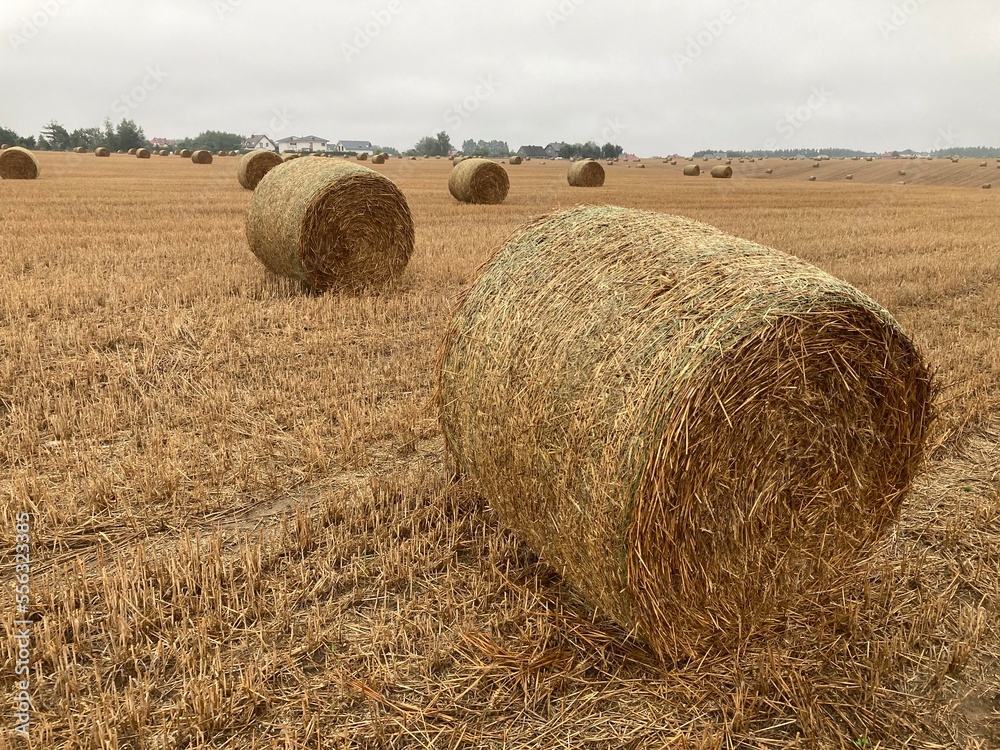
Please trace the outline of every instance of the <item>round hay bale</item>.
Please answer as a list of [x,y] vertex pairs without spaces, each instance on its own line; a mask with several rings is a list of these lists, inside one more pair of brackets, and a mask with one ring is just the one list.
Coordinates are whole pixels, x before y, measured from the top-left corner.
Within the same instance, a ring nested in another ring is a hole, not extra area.
[[982,168],[984,168],[988,166],[988,162],[985,161],[980,164],[981,169]]
[[982,187],[984,189],[991,189],[992,187],[991,183],[985,183],[987,184],[983,184]]
[[271,169],[283,163],[283,159],[277,153],[264,149],[248,152],[242,157],[238,166],[237,176],[240,184],[244,189],[254,190],[260,181]]
[[896,521],[924,453],[936,388],[920,353],[890,314],[855,288],[791,256],[687,219],[631,209],[583,206],[543,217],[520,228],[479,272],[448,328],[438,362],[438,402],[441,426],[455,465],[489,501],[501,520],[591,602],[670,660],[735,649],[753,637],[780,636],[792,621],[810,623],[848,583],[865,578],[864,559]]
[[814,162],[812,166],[814,168],[818,168],[820,165],[820,163],[818,162]]
[[385,156],[381,154],[376,154],[371,160],[373,164],[384,164],[386,160]]
[[865,161],[868,162],[872,162],[874,161],[874,157],[865,157]]
[[0,144],[0,150],[5,150],[11,147],[9,146],[11,145],[4,143],[2,144]]
[[289,152],[282,155],[283,161],[288,161],[293,160],[299,158],[299,154],[293,152]]
[[813,181],[813,182],[817,180],[816,176],[810,176],[808,179],[808,181]]
[[769,168],[767,169],[766,170],[766,174],[773,174],[773,168]]
[[94,150],[95,156],[104,158],[106,157],[110,157],[111,153],[110,150],[105,147],[99,147]]
[[506,199],[509,189],[509,179],[503,167],[489,160],[480,158],[468,158],[455,165],[449,177],[448,188],[454,199],[465,203],[482,204],[500,204]]
[[604,185],[605,179],[605,171],[602,165],[598,162],[592,159],[585,159],[572,164],[569,168],[567,176],[569,185],[575,187],[600,187]]
[[254,192],[247,219],[247,235],[252,252],[273,272],[300,281],[312,290],[351,289],[388,283],[402,275],[414,247],[414,229],[411,214],[404,196],[394,183],[374,170],[351,162],[301,158],[265,174]]
[[151,159],[151,153],[148,149],[142,148],[138,148],[135,153],[136,157],[140,159]]
[[898,173],[899,176],[904,176],[906,175],[906,171],[904,170],[899,170]]
[[138,149],[134,147],[128,150],[128,155],[137,155],[137,153]]
[[695,164],[690,164],[684,167],[683,174],[686,176],[700,176],[701,170],[699,165]]
[[192,163],[197,164],[213,164],[213,156],[211,152],[207,150],[197,150],[192,153],[191,158]]
[[82,147],[75,147],[73,150],[74,153],[81,154],[85,154],[89,151],[86,148],[81,146]]
[[712,168],[710,173],[713,178],[717,178],[728,179],[732,177],[733,171],[731,167],[727,165],[717,165]]
[[179,156],[183,158],[190,158],[192,155],[192,151],[189,149],[183,149],[178,152]]
[[417,157],[415,156],[410,156],[409,159],[412,160],[417,160]]
[[521,165],[523,160],[522,161],[522,157],[518,156],[514,156],[510,158],[509,163],[512,165]]
[[22,179],[31,180],[38,178],[40,171],[38,163],[34,155],[29,150],[22,147],[13,146],[0,151],[0,179]]
[[845,178],[847,180],[853,180],[854,175],[852,174],[847,174]]
[[360,161],[367,161],[369,157],[367,153],[366,152],[362,152],[357,155],[357,160]]

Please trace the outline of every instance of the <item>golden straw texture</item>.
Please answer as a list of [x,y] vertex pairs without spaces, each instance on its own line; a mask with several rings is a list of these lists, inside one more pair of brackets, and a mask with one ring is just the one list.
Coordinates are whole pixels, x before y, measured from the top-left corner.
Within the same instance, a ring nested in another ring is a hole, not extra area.
[[535,220],[516,231],[481,271],[462,301],[441,347],[438,393],[441,425],[456,465],[491,502],[502,520],[596,606],[642,637],[664,658],[676,659],[738,649],[752,637],[777,633],[790,618],[807,621],[858,574],[860,562],[895,521],[923,455],[936,389],[919,353],[891,315],[861,292],[798,259],[683,218],[614,207],[579,207]]
[[4,149],[0,152],[0,179],[36,179],[39,174],[39,166],[35,156],[28,150],[17,146]]
[[195,150],[191,156],[192,163],[206,165],[213,163],[213,154],[208,150]]
[[309,158],[288,161],[268,172],[255,189],[247,219],[247,235],[252,251],[271,271],[298,280],[317,292],[333,288],[357,288],[388,283],[401,275],[408,262],[414,246],[414,229],[411,215],[403,193],[388,179],[370,168],[351,162]]
[[710,173],[713,178],[727,179],[732,177],[733,171],[731,167],[727,165],[717,165],[712,168]]
[[699,176],[701,172],[700,166],[695,164],[691,164],[684,167],[683,174],[686,176]]
[[240,185],[246,189],[253,190],[268,171],[283,163],[281,156],[270,150],[263,149],[250,152],[242,157],[238,166],[237,176]]
[[598,187],[603,186],[605,179],[605,172],[603,167],[596,161],[592,159],[588,159],[575,162],[569,167],[568,174],[568,181],[570,186],[579,187]]
[[452,196],[461,202],[479,204],[500,204],[506,199],[510,185],[508,176],[503,167],[489,160],[480,158],[466,158],[455,164],[450,174],[448,186]]

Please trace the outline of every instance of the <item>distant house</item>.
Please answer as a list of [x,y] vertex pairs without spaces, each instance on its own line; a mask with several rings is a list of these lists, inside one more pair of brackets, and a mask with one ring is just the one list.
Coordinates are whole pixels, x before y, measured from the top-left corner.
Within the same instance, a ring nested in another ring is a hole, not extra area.
[[246,150],[263,150],[278,151],[278,145],[266,135],[255,134],[248,137],[243,143],[242,148]]
[[155,147],[161,149],[174,146],[177,144],[177,141],[173,139],[159,138],[151,138],[150,143]]
[[366,153],[370,156],[374,154],[374,146],[370,141],[354,140],[341,140],[327,146],[328,151]]
[[567,144],[564,142],[554,142],[547,145],[544,150],[547,157],[552,158],[558,158],[562,150]]
[[539,158],[543,159],[548,157],[545,147],[529,145],[520,147],[517,152],[517,155],[523,158]]
[[278,148],[280,153],[308,151],[310,152],[327,150],[328,139],[324,139],[316,136],[306,136],[300,137],[294,136],[290,136],[277,141]]

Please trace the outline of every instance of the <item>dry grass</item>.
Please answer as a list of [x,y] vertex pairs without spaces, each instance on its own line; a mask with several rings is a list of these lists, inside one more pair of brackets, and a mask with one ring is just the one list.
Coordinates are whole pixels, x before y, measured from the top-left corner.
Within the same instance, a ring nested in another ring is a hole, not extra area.
[[0,153],[0,179],[7,180],[34,180],[39,176],[40,168],[38,160],[30,150],[19,147],[9,147]]
[[[170,158],[150,164],[42,152],[43,181],[0,183],[0,258],[5,324],[0,330],[0,446],[4,577],[12,574],[13,514],[32,512],[34,626],[34,745],[38,747],[513,747],[777,747],[986,748],[1000,745],[1000,353],[997,193],[972,184],[976,190],[867,183],[899,165],[851,163],[856,181],[845,184],[839,162],[825,164],[821,182],[804,189],[798,163],[780,162],[781,178],[691,181],[663,164],[619,173],[601,202],[681,214],[793,253],[853,284],[888,308],[924,349],[946,387],[938,447],[886,548],[872,557],[866,585],[802,639],[663,670],[646,650],[580,600],[549,567],[498,525],[495,512],[464,483],[451,483],[431,402],[435,353],[456,299],[472,271],[523,221],[579,201],[560,163],[526,162],[517,172],[517,188],[504,204],[471,211],[440,190],[452,166],[445,161],[391,161],[382,169],[405,192],[417,230],[417,247],[399,288],[386,294],[306,296],[253,261],[242,232],[251,195],[235,182],[236,159],[202,171]],[[13,589],[2,587],[0,608],[11,631]],[[5,667],[0,684],[9,707],[14,675]],[[968,167],[937,159],[919,164],[963,172]],[[12,663],[11,640],[0,640],[0,665]]]
[[404,270],[413,251],[414,239],[413,221],[404,196],[392,182],[368,167],[347,162],[332,162],[318,158],[305,158],[284,164],[269,171],[257,185],[247,217],[247,237],[252,251],[271,271],[299,282],[312,291],[357,289],[388,284],[397,280]]

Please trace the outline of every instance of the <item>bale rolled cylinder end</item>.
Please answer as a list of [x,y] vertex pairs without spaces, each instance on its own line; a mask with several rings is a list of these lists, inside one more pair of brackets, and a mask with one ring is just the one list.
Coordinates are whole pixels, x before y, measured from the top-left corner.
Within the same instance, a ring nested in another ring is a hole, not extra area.
[[30,151],[22,147],[15,146],[0,150],[0,179],[17,179],[30,180],[37,179],[40,173],[38,161]]
[[731,167],[727,165],[717,165],[712,168],[710,173],[713,178],[724,179],[729,179],[733,176],[733,171]]
[[700,176],[701,170],[700,166],[696,164],[690,164],[685,166],[683,172],[684,176]]
[[404,196],[395,184],[373,169],[351,162],[312,158],[293,160],[269,171],[259,182],[254,192],[247,218],[247,236],[251,250],[271,271],[300,282],[311,291],[356,290],[390,284],[401,276],[413,251],[414,241],[413,221]]
[[489,160],[480,158],[467,158],[454,165],[449,177],[448,185],[449,191],[456,200],[465,203],[491,205],[501,204],[507,197],[510,185],[509,178],[503,167]]
[[213,156],[211,152],[207,150],[196,150],[190,156],[192,163],[202,165],[209,165],[213,163]]
[[603,186],[605,181],[605,173],[604,168],[598,161],[591,159],[574,162],[570,167],[568,171],[567,177],[569,185],[575,187],[585,187],[590,188]]
[[240,184],[244,189],[253,190],[270,170],[283,163],[281,156],[270,150],[262,149],[247,153],[242,157],[238,166],[237,177]]
[[611,207],[581,207],[542,218],[519,229],[480,271],[449,326],[438,363],[438,405],[446,444],[458,467],[491,502],[503,524],[548,560],[583,597],[670,661],[742,649],[750,638],[779,637],[790,622],[809,623],[843,589],[864,579],[862,564],[896,519],[924,453],[936,389],[920,354],[889,314],[854,288],[797,259],[686,219]]

